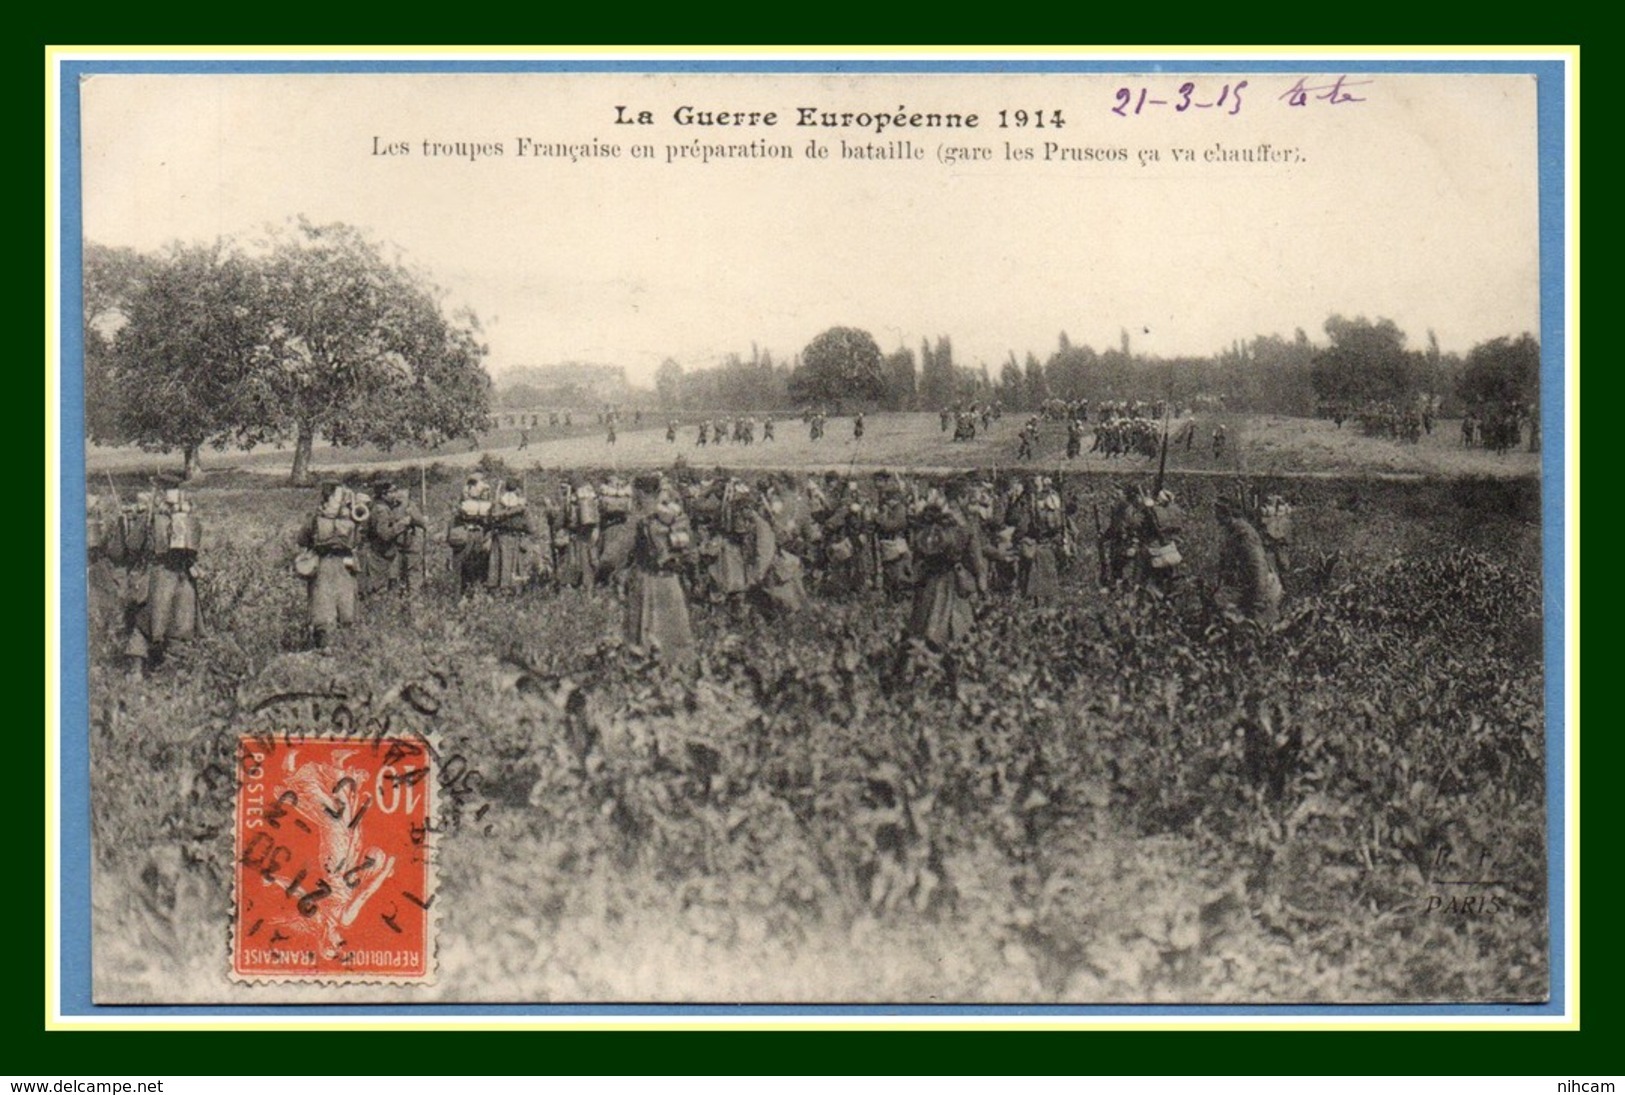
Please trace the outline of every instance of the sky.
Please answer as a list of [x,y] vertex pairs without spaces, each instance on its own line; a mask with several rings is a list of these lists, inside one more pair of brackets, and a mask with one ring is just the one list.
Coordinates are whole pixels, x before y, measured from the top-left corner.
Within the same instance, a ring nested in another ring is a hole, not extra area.
[[[396,247],[483,321],[491,371],[571,360],[624,366],[634,383],[648,384],[663,359],[698,368],[757,346],[786,359],[831,325],[868,329],[885,351],[948,335],[963,366],[1051,353],[1060,333],[1103,350],[1129,329],[1135,351],[1163,357],[1211,354],[1239,338],[1304,329],[1318,342],[1329,314],[1392,318],[1418,347],[1433,329],[1446,353],[1539,327],[1535,90],[1532,77],[1374,74],[1342,87],[1348,101],[1289,104],[1296,75],[571,75],[97,75],[82,85],[83,225],[86,240],[141,249],[255,233],[296,216],[355,224]],[[799,126],[798,107],[832,112],[978,114],[976,128]],[[680,125],[681,109],[777,114],[777,125]],[[790,158],[693,158],[695,144],[789,146]],[[535,145],[618,146],[619,157],[533,156]],[[842,143],[899,153],[907,141],[921,159],[844,159]],[[1274,162],[1209,162],[1209,154],[1269,145]],[[1226,98],[1220,106],[1176,111],[1187,78],[1195,103]],[[426,156],[425,142],[487,148]],[[652,125],[616,124],[618,105],[632,118],[647,109]],[[1303,81],[1325,89],[1336,72]],[[814,140],[828,157],[805,155]]]

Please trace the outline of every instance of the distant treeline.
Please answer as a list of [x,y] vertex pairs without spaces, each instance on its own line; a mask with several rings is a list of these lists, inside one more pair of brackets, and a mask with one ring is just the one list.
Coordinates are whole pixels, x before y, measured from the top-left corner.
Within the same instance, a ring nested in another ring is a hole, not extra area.
[[[1533,405],[1538,399],[1539,346],[1532,336],[1504,337],[1478,344],[1465,356],[1442,352],[1431,330],[1422,349],[1407,348],[1406,335],[1390,320],[1333,316],[1324,325],[1325,342],[1316,343],[1299,327],[1291,338],[1268,334],[1237,341],[1210,356],[1154,357],[1135,352],[1130,334],[1122,331],[1118,345],[1099,351],[1060,334],[1055,348],[1044,357],[1030,350],[1020,360],[1014,351],[995,367],[960,363],[948,335],[883,354],[867,331],[832,327],[789,360],[753,345],[749,356],[734,353],[715,366],[686,368],[669,357],[656,372],[654,391],[628,389],[625,402],[664,412],[794,409],[821,404],[865,405],[873,409],[935,411],[952,405],[998,401],[1010,411],[1038,411],[1047,400],[1171,398],[1180,403],[1216,402],[1240,412],[1308,415],[1329,404],[1356,407],[1374,404],[1413,405],[1424,402],[1437,413],[1452,417],[1472,407],[1508,404]],[[510,407],[603,405],[599,393],[563,384],[549,391],[507,387],[501,402]]]

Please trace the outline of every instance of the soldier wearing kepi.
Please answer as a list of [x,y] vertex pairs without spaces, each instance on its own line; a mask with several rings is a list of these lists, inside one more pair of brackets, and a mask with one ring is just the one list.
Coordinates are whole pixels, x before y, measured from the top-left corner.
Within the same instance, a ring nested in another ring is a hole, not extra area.
[[1278,576],[1284,577],[1289,570],[1292,533],[1292,505],[1280,494],[1271,494],[1256,505],[1257,525],[1264,548]]
[[1040,427],[1039,419],[1036,414],[1031,416],[1020,432],[1017,460],[1028,460],[1033,458],[1035,454],[1035,447]]
[[589,591],[593,588],[597,572],[600,535],[600,512],[597,490],[578,474],[561,486],[559,516],[553,531],[558,583],[562,586],[573,586]]
[[[795,492],[792,478],[787,475],[780,480],[767,482],[762,493],[762,516],[771,534],[774,552],[752,597],[753,603],[766,618],[777,618],[801,611],[807,603],[802,556],[807,552],[806,534],[811,524],[805,501]],[[766,547],[766,539],[758,536],[758,551]]]
[[1115,584],[1127,581],[1140,582],[1144,580],[1145,560],[1145,546],[1151,535],[1148,511],[1149,501],[1140,487],[1134,484],[1126,484],[1110,512],[1109,522],[1104,532],[1105,571],[1103,584]]
[[144,636],[152,556],[152,519],[155,505],[153,491],[137,493],[133,506],[125,508],[115,529],[117,533],[103,543],[114,568],[115,585],[118,591],[120,638],[125,645],[130,673],[140,675],[145,665],[147,651],[129,653],[138,631]]
[[1018,554],[1014,538],[1015,528],[1006,523],[1005,505],[992,482],[980,480],[965,489],[961,507],[969,520],[977,524],[986,573],[987,591],[1002,595],[1015,588],[1018,569]]
[[1278,622],[1282,588],[1278,573],[1259,532],[1244,516],[1241,507],[1221,497],[1215,505],[1221,536],[1215,599],[1221,606],[1259,624],[1270,625]]
[[522,482],[516,479],[507,479],[503,484],[493,503],[488,519],[490,546],[485,586],[494,592],[515,593],[524,590],[532,584],[541,569],[537,561],[538,547],[534,539],[537,529],[530,512]]
[[[147,566],[143,603],[134,607],[125,649],[134,669],[159,662],[174,649],[173,644],[188,642],[202,632],[202,620],[197,588],[197,561],[202,539],[202,526],[178,478],[161,478],[146,518],[145,554]],[[136,574],[131,573],[132,584],[140,582]]]
[[595,577],[598,582],[613,584],[617,591],[623,590],[635,538],[631,516],[634,511],[634,491],[630,482],[618,475],[612,475],[596,488],[600,521],[595,561]]
[[772,560],[776,545],[771,529],[759,514],[750,488],[742,481],[730,479],[723,482],[712,536],[706,542],[702,552],[710,561],[706,568],[712,603],[724,606],[737,617],[743,613],[748,594],[760,582]]
[[1165,591],[1179,578],[1183,558],[1178,548],[1176,538],[1183,528],[1184,514],[1171,491],[1164,489],[1149,497],[1147,507],[1149,536],[1145,545],[1146,577],[1148,583]]
[[320,485],[318,510],[301,530],[298,543],[303,550],[295,561],[295,572],[308,582],[308,607],[314,647],[325,648],[331,644],[336,627],[351,627],[357,619],[358,569],[357,552],[361,544],[362,530],[370,515],[362,502],[343,484],[329,481]]
[[624,633],[627,644],[638,653],[653,651],[667,664],[685,669],[692,665],[698,656],[680,576],[693,550],[693,532],[675,493],[663,490],[658,475],[641,475],[633,481],[635,538],[632,555],[631,584],[626,604]]
[[452,550],[452,565],[458,579],[459,594],[464,594],[483,585],[488,574],[490,551],[490,519],[493,506],[492,490],[483,473],[475,472],[466,477],[461,499],[453,509],[448,526],[447,541]]
[[367,485],[372,501],[369,519],[366,523],[361,552],[361,593],[364,597],[391,590],[409,592],[424,580],[423,562],[427,525],[421,510],[413,504],[407,491],[385,478],[376,478]]
[[872,574],[869,559],[873,507],[866,503],[856,481],[847,481],[834,499],[823,526],[822,539],[825,550],[825,587],[838,596],[858,594],[868,587]]
[[974,624],[974,612],[971,600],[978,592],[985,592],[987,580],[982,547],[977,531],[957,505],[962,491],[959,481],[950,481],[945,491],[931,489],[910,539],[920,578],[905,634],[906,640],[918,640],[939,650],[971,634]]
[[1047,603],[1053,602],[1059,593],[1058,561],[1065,530],[1065,517],[1060,496],[1047,476],[1032,476],[1027,489],[1012,502],[1010,519],[1016,530],[1020,558],[1018,578],[1021,597]]
[[889,472],[882,470],[874,474],[878,496],[873,525],[879,568],[878,578],[883,592],[894,599],[904,597],[913,586],[915,578],[908,535],[910,522],[909,504],[898,479]]
[[120,620],[127,596],[128,582],[126,559],[128,534],[131,522],[116,495],[99,498],[87,497],[86,539],[87,555],[87,605],[90,627],[93,632],[112,633]]

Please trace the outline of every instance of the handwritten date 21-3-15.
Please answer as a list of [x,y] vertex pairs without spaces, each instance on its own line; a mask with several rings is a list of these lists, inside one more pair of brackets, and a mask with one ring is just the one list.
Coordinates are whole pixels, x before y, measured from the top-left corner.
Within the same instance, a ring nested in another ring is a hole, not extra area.
[[[1216,86],[1186,80],[1170,93],[1165,86],[1141,85],[1137,87],[1123,86],[1116,90],[1111,112],[1123,117],[1142,114],[1147,108],[1171,108],[1175,113],[1213,111],[1232,116],[1240,113],[1249,81],[1245,79]],[[1351,80],[1344,76],[1338,76],[1329,82],[1312,85],[1307,77],[1300,77],[1275,99],[1291,107],[1304,107],[1316,102],[1332,105],[1364,102],[1365,98],[1350,89],[1371,84],[1372,80]]]

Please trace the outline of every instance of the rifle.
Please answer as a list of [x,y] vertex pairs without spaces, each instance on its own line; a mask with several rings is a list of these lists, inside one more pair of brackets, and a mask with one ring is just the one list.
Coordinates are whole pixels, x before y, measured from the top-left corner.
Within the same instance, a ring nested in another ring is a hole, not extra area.
[[1092,504],[1092,511],[1097,534],[1096,544],[1097,548],[1097,559],[1099,575],[1099,585],[1103,588],[1110,584],[1110,571],[1106,548],[1105,535],[1100,516],[1098,504]]
[[1158,469],[1152,494],[1154,498],[1161,494],[1164,485],[1167,455],[1168,451],[1170,422],[1169,413],[1172,407],[1165,407],[1165,420]]
[[875,590],[885,592],[885,578],[879,543],[879,530],[875,522],[870,520],[867,535],[872,576]]
[[428,514],[426,480],[426,469],[420,460],[419,470],[420,474],[420,508],[424,522],[422,550],[420,552],[420,565],[423,586],[427,588],[428,580],[428,535],[427,522]]

